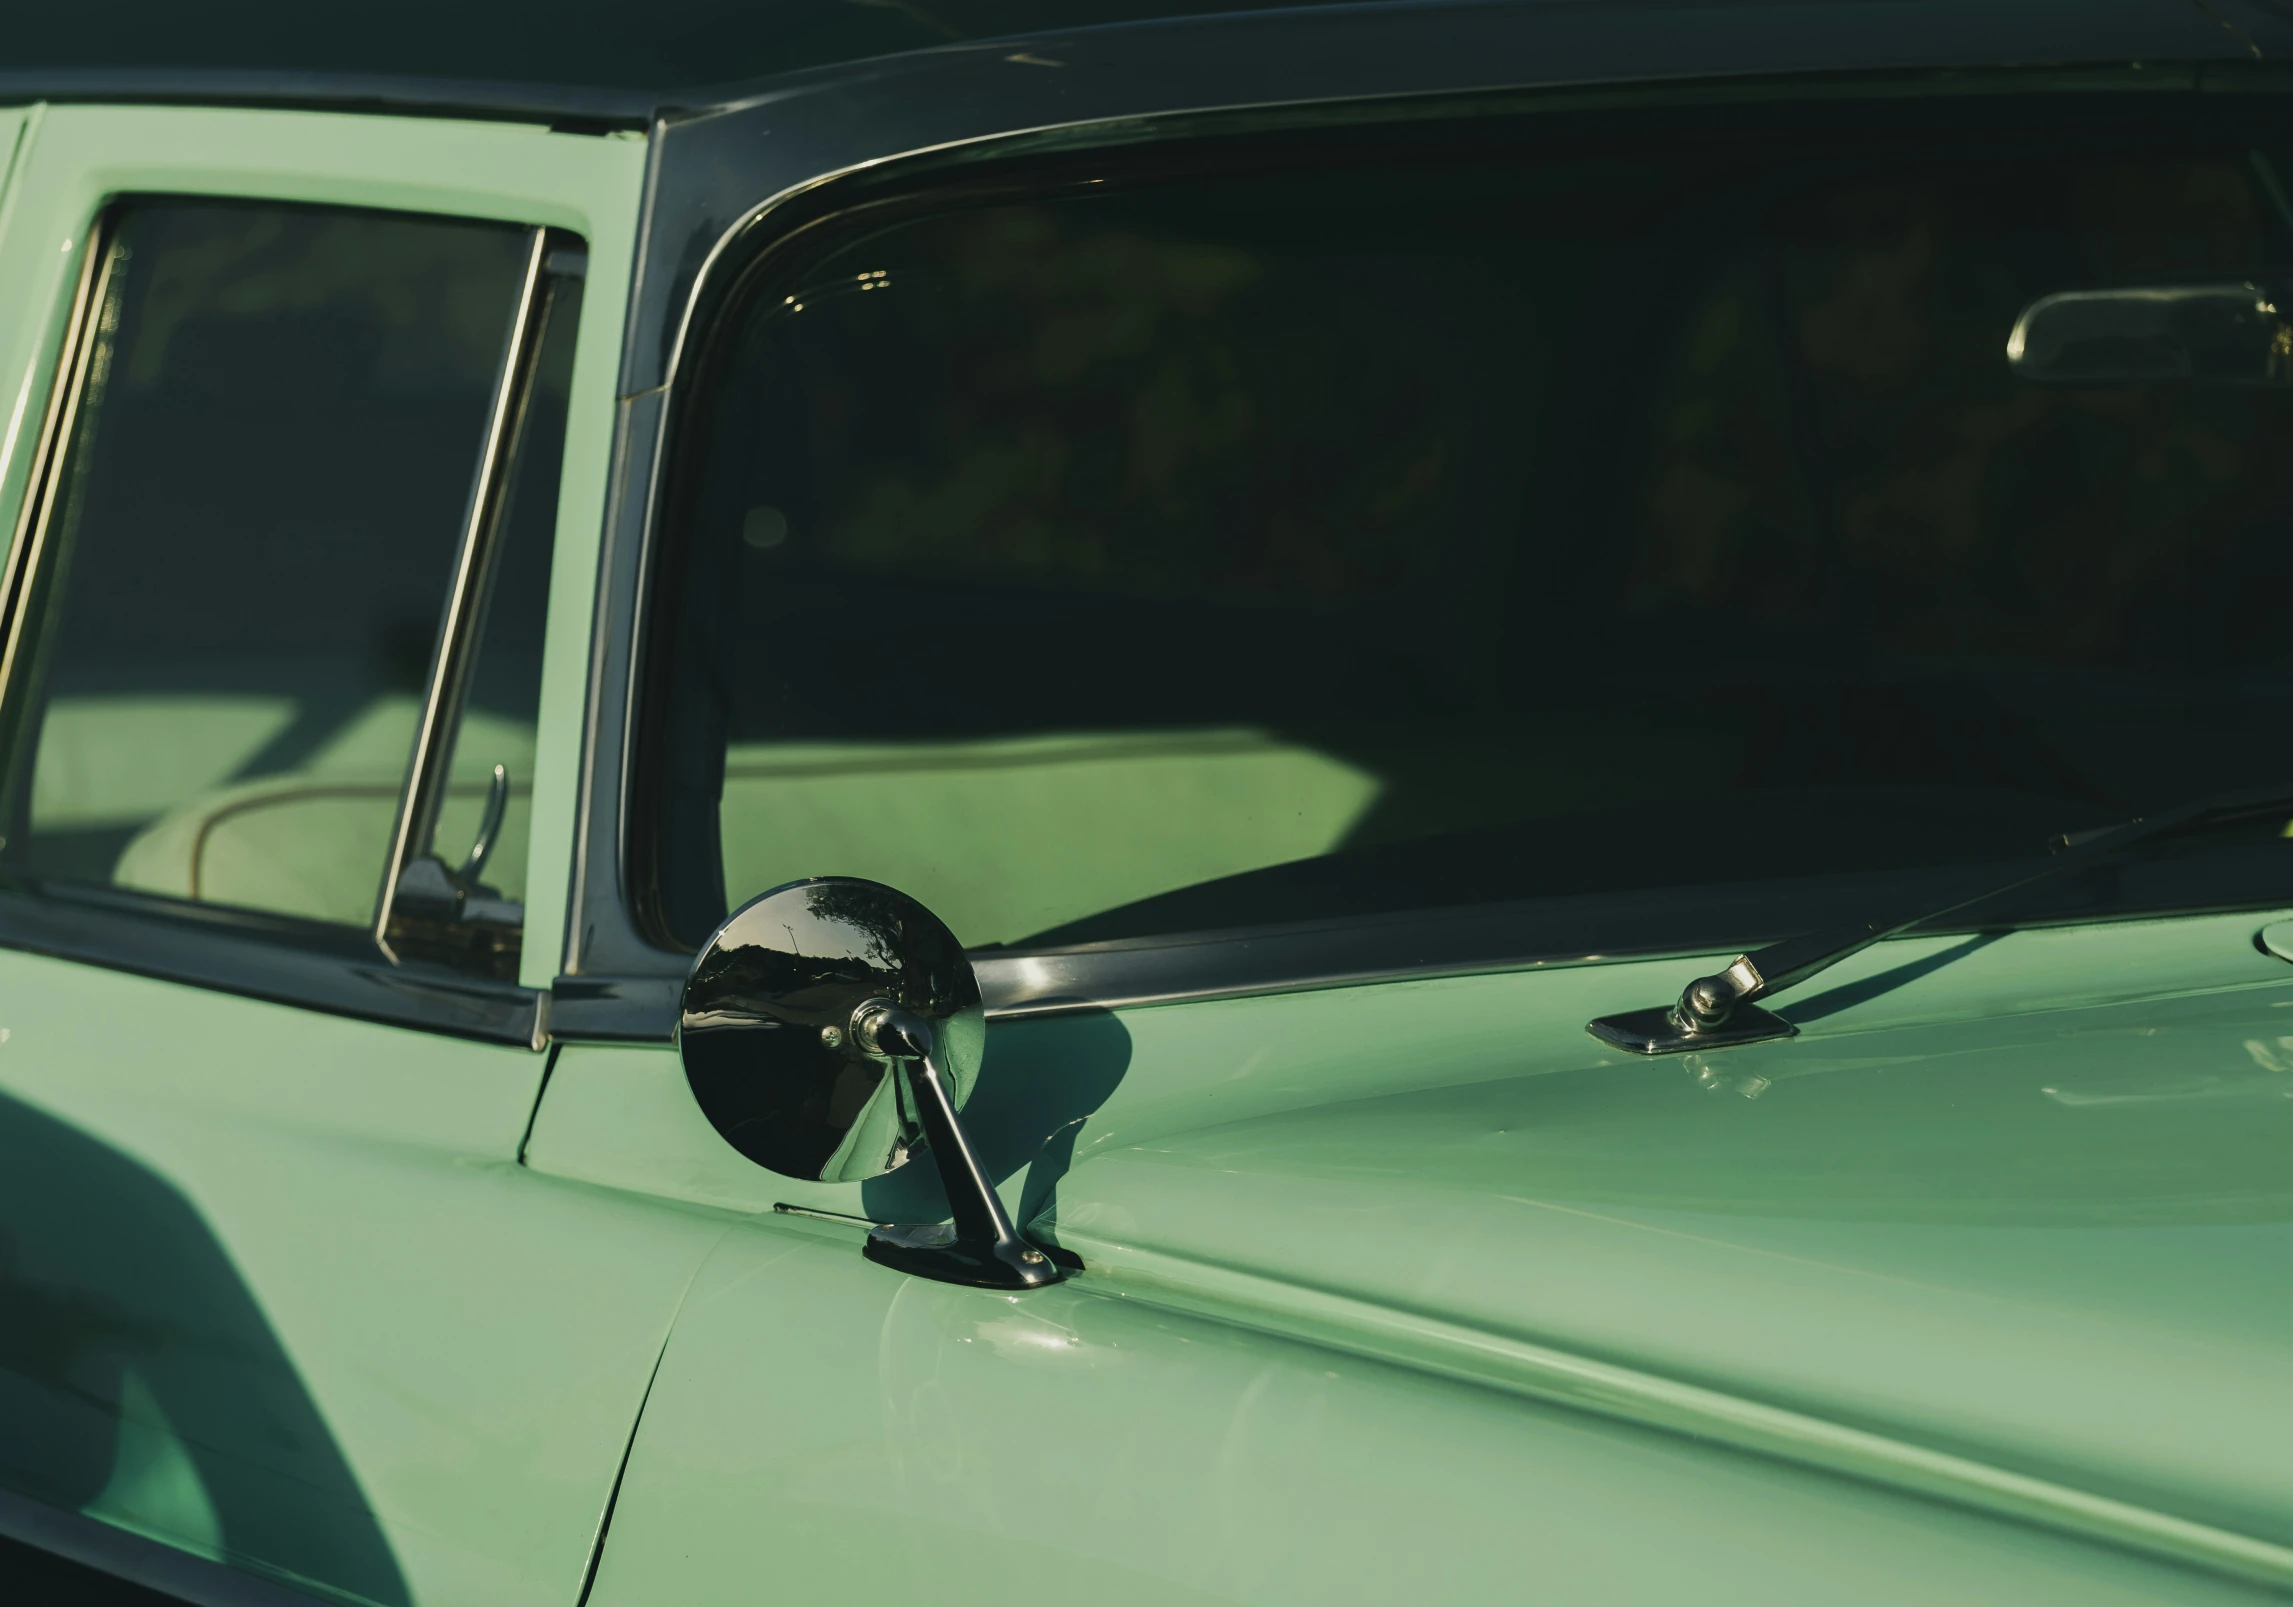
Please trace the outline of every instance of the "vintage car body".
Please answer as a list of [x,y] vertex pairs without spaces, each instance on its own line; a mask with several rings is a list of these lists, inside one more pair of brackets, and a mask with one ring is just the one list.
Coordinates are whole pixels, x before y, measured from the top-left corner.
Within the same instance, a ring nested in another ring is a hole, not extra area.
[[[1126,21],[798,66],[713,98],[642,88],[576,91],[280,69],[258,54],[116,70],[55,56],[1,75],[0,144],[14,151],[0,203],[0,499],[26,552],[69,420],[99,221],[121,197],[204,196],[496,221],[578,236],[588,253],[567,407],[531,766],[507,840],[522,856],[524,944],[512,978],[332,950],[275,923],[185,919],[10,883],[0,913],[0,1532],[58,1601],[126,1581],[174,1601],[504,1604],[953,1601],[2251,1601],[2293,1591],[2292,946],[2267,904],[1999,930],[1931,930],[1863,950],[1781,1007],[1799,1036],[1706,1054],[1638,1059],[1587,1036],[1587,1019],[1657,1001],[1769,931],[1721,915],[1661,952],[1522,934],[1499,905],[1265,931],[976,954],[991,1048],[965,1122],[1012,1215],[1081,1260],[1064,1284],[1017,1294],[909,1278],[861,1257],[864,1224],[947,1212],[919,1164],[866,1183],[793,1182],[744,1160],[695,1106],[675,1038],[689,956],[649,936],[626,875],[640,635],[679,386],[736,263],[866,182],[924,183],[1018,156],[1126,150],[1206,127],[1307,127],[1450,99],[1655,93],[1687,101],[2105,87],[2111,94],[2286,96],[2293,25],[2260,4],[1676,6],[1362,5]],[[396,762],[223,791],[139,840],[133,890],[197,897],[221,823],[337,783],[330,807],[395,810]]]

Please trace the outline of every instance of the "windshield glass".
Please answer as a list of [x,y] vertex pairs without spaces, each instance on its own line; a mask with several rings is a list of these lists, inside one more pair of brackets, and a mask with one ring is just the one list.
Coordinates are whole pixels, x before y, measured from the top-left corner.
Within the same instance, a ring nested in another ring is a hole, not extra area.
[[[1599,923],[1608,949],[1689,941],[1681,911],[1747,938],[1816,920],[2196,793],[2293,778],[2281,741],[2293,712],[2293,388],[2087,372],[2088,383],[2041,383],[2008,362],[2009,333],[2037,297],[2127,287],[2282,283],[2293,270],[2292,162],[2240,127],[2104,97],[1472,123],[1101,159],[980,198],[914,202],[765,264],[713,347],[687,411],[648,684],[649,886],[664,934],[694,944],[731,905],[800,875],[868,875],[920,897],[970,945],[1052,945],[1517,901]],[[2293,845],[2268,821],[2028,894],[2031,914],[2293,902]]]

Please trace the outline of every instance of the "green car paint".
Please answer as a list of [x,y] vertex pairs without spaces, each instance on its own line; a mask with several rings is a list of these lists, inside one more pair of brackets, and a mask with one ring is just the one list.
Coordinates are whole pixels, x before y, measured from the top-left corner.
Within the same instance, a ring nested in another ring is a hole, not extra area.
[[648,1405],[592,1602],[736,1602],[760,1598],[1104,1603],[1393,1601],[2222,1603],[2268,1599],[2245,1586],[1702,1444],[1613,1425],[1332,1350],[1110,1297],[1089,1280],[1019,1298],[879,1276],[844,1242],[763,1227],[729,1237],[696,1284]]
[[[0,1342],[0,1393],[26,1451],[0,1470],[6,1487],[342,1601],[566,1604],[579,1593],[636,1411],[683,1288],[721,1228],[697,1217],[634,1212],[516,1165],[544,1069],[542,1053],[378,1025],[10,951],[0,953],[0,1146],[17,1190],[41,1193],[6,1251],[10,1318]],[[80,249],[98,208],[119,193],[213,194],[386,207],[551,224],[580,232],[594,252],[576,367],[526,874],[537,932],[562,928],[593,559],[644,150],[636,139],[554,136],[538,128],[279,112],[69,106],[8,115],[24,131],[0,223],[0,284],[48,316],[0,324],[0,364],[15,411],[0,450],[0,500],[15,511]],[[102,809],[129,777],[50,782],[49,801]],[[552,964],[546,940],[530,962],[545,982]]]
[[[37,1463],[0,1468],[0,1483],[53,1504],[100,1483],[89,1509],[113,1522],[343,1600],[558,1602],[577,1589],[642,1390],[685,1282],[719,1229],[689,1217],[619,1211],[590,1191],[551,1185],[514,1161],[544,1060],[526,1051],[454,1041],[13,953],[0,957],[8,1039],[0,1047],[0,1144],[17,1187],[45,1186],[53,1213],[36,1242],[18,1228],[9,1279],[12,1319],[0,1384],[14,1422],[42,1424]],[[109,1365],[141,1381],[118,1397],[150,1420],[113,1423],[86,1368]]]
[[[572,1043],[545,1057],[0,950],[0,1170],[51,1192],[53,1233],[7,1246],[0,1289],[29,1268],[80,1276],[90,1300],[27,1307],[0,1338],[0,1409],[48,1420],[56,1460],[0,1467],[0,1484],[342,1602],[564,1603],[622,1604],[834,1599],[1336,1602],[1403,1600],[2241,1602],[2293,1588],[2286,1459],[2285,1128],[2293,1103],[2293,973],[2265,911],[1890,943],[1856,958],[1789,1005],[1801,1038],[1710,1057],[1631,1061],[1584,1036],[1588,1016],[1666,998],[1699,957],[1543,967],[998,1023],[973,1117],[1010,1205],[1087,1263],[1071,1284],[1018,1299],[910,1280],[860,1259],[857,1230],[772,1206],[876,1216],[930,1209],[911,1184],[797,1185],[750,1167],[698,1115],[673,1049]],[[525,852],[526,984],[547,987],[565,925],[613,383],[645,152],[637,140],[321,114],[75,107],[0,114],[15,160],[0,211],[0,283],[51,314],[1,327],[0,512],[15,510],[79,242],[106,196],[165,190],[398,207],[562,225],[591,242]],[[1356,776],[1225,736],[1245,800],[1311,785],[1310,838],[1361,805]],[[1021,1091],[1068,1102],[1050,1146],[1023,1144],[996,1120]],[[1032,920],[1058,889],[973,880],[980,922]],[[72,1373],[93,1353],[125,1380],[106,1398]],[[55,781],[57,807],[103,810],[109,793]],[[1090,751],[1122,792],[1135,755]],[[925,875],[964,843],[906,849]],[[799,755],[750,755],[760,787]],[[830,818],[810,854],[856,843]]]
[[[1117,1596],[1373,1600],[1385,1591],[1360,1535],[1445,1536],[1427,1600],[1481,1589],[1510,1532],[1423,1478],[1481,1455],[1517,1458],[1504,1480],[1532,1480],[1553,1402],[1681,1436],[1681,1477],[1720,1444],[2272,1586],[2293,1585],[2285,1464],[2284,1145],[2293,1107],[2293,972],[2253,941],[2269,916],[2235,914],[1894,942],[1855,958],[1799,1003],[1801,1038],[1726,1054],[1635,1060],[1585,1035],[1588,1015],[1661,994],[1697,961],[1639,961],[1187,1004],[998,1024],[972,1111],[993,1152],[995,1090],[1062,1066],[1105,1096],[1039,1157],[1002,1156],[1006,1200],[1086,1260],[1082,1278],[1024,1301],[926,1288],[822,1247],[839,1228],[767,1213],[775,1202],[880,1218],[890,1194],[772,1178],[710,1139],[669,1053],[567,1049],[535,1126],[528,1163],[600,1184],[752,1215],[721,1247],[664,1361],[601,1582],[640,1600],[667,1572],[685,1601],[733,1600],[755,1536],[712,1521],[703,1470],[749,1469],[734,1485],[808,1490],[769,1549],[824,1579],[850,1547],[836,1503],[896,1489],[906,1508],[944,1510],[967,1488],[1024,1535],[1100,1533],[1077,1510],[1079,1441],[1166,1503],[1153,1553],[1128,1557]],[[1278,1454],[1250,1441],[1256,1389],[1283,1401],[1276,1438],[1422,1396],[1445,1427],[1385,1448],[1386,1480],[1339,1455]],[[1764,1599],[1870,1598],[1895,1567],[1853,1543],[1763,1573]],[[1229,1431],[1243,1456],[1282,1462],[1282,1516],[1243,1521],[1204,1486]],[[1012,1580],[936,1529],[883,1565],[968,1599]],[[2079,1599],[2093,1561],[2026,1540],[2070,1573],[1994,1599]],[[1995,1531],[1917,1501],[1900,1509],[1948,1547]],[[1680,1586],[1650,1562],[1599,1599],[1660,1599]],[[2119,1585],[2181,1600],[2194,1579],[2124,1566]],[[1086,1364],[1041,1335],[1068,1332],[1119,1356]],[[1276,1565],[1301,1555],[1350,1559],[1333,1578]],[[1113,1365],[1156,1370],[1153,1387],[1099,1379]],[[740,1368],[716,1357],[737,1331],[750,1348]],[[1600,1520],[1642,1525],[1666,1502]]]

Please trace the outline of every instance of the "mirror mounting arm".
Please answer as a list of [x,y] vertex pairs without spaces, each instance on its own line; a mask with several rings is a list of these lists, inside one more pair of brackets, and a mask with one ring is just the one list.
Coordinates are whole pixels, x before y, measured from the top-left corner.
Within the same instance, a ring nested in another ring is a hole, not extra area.
[[862,1052],[888,1057],[905,1077],[950,1207],[950,1226],[880,1228],[871,1233],[863,1251],[869,1259],[910,1274],[979,1287],[1030,1289],[1062,1280],[1065,1270],[1017,1231],[972,1148],[936,1054],[932,1024],[921,1015],[880,1000],[870,1000],[854,1011],[850,1038]]

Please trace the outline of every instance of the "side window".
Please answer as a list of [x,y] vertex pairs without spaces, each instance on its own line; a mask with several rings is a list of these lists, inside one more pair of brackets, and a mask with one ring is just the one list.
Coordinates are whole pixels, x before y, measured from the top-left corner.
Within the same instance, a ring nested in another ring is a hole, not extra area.
[[[55,892],[90,890],[371,930],[407,799],[417,726],[437,678],[439,634],[479,497],[473,492],[533,281],[534,231],[505,225],[279,205],[149,201],[112,211],[65,442],[22,557],[30,570],[10,652],[3,869],[13,882]],[[566,360],[541,365],[495,526],[506,532],[470,601],[493,625],[462,680],[468,722],[432,746],[454,759],[413,859],[432,845],[457,869],[490,812],[492,851],[481,868],[484,896],[514,912],[522,882],[541,618]]]

